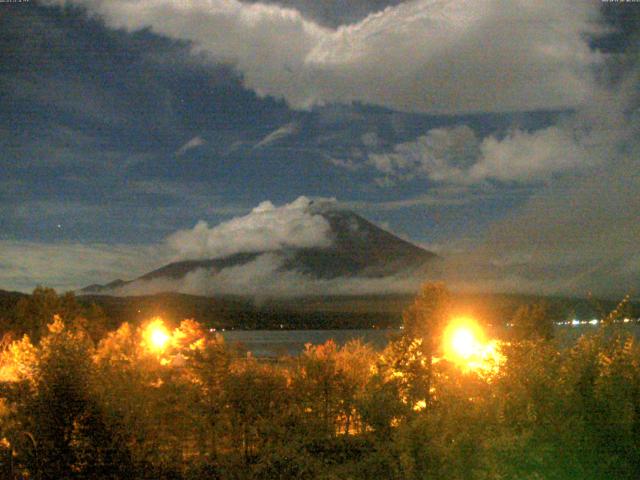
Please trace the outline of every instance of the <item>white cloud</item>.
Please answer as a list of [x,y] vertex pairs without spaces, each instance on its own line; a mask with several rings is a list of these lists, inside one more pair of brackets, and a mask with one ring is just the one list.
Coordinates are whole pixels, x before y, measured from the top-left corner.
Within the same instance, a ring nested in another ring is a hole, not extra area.
[[580,104],[593,93],[590,70],[601,61],[601,55],[589,48],[587,34],[595,31],[594,22],[598,14],[599,2],[563,0],[462,0],[454,1],[412,0],[377,12],[354,24],[329,29],[307,19],[296,10],[259,3],[243,3],[237,0],[182,1],[156,0],[48,0],[53,4],[73,4],[86,6],[90,13],[99,15],[111,27],[132,31],[148,28],[161,35],[193,42],[195,51],[207,53],[214,61],[232,63],[241,74],[245,85],[260,94],[283,98],[294,108],[305,109],[317,104],[363,102],[405,111],[440,113],[527,110],[570,107]]
[[603,111],[591,111],[589,107],[567,116],[557,124],[531,132],[519,130],[510,131],[502,138],[492,135],[480,140],[468,126],[459,126],[433,129],[414,140],[396,145],[391,152],[370,153],[366,163],[385,175],[377,183],[381,186],[425,177],[434,182],[467,185],[477,184],[489,180],[524,183],[547,182],[555,175],[568,172],[575,173],[608,160],[627,133],[629,126],[620,121],[616,114]]
[[293,202],[276,208],[270,201],[263,202],[246,215],[232,219],[210,228],[203,220],[192,229],[179,231],[171,235],[167,240],[167,244],[177,252],[178,258],[189,259],[216,258],[243,252],[262,252],[276,250],[283,248],[324,247],[331,245],[332,241],[330,225],[323,216],[313,213],[309,210],[310,200],[305,197],[300,197]]
[[362,163],[349,159],[344,160],[342,159],[332,157],[328,157],[327,160],[332,165],[351,171],[357,171],[362,167]]
[[466,126],[432,129],[426,135],[418,137],[415,141],[402,143],[395,146],[391,153],[371,153],[366,162],[392,179],[402,179],[409,180],[417,176],[425,176],[435,181],[463,181],[465,176],[464,169],[476,158],[479,147],[479,142],[473,130]]
[[468,170],[468,177],[470,181],[478,181],[490,178],[505,181],[519,181],[524,182],[534,180],[547,179],[555,173],[588,166],[592,159],[589,151],[585,148],[580,139],[574,136],[572,130],[554,126],[530,133],[519,131],[514,131],[501,140],[491,137],[485,138],[480,147],[481,155],[478,161]]
[[291,122],[273,131],[267,135],[254,146],[255,149],[263,148],[268,146],[281,140],[292,135],[296,134],[298,130],[298,126],[295,122]]
[[56,244],[15,241],[0,241],[0,289],[30,291],[38,285],[48,286],[62,291],[78,289],[94,283],[107,283],[119,278],[124,279],[135,277],[157,267],[167,260],[166,251],[163,247],[150,245],[116,245],[65,243]]
[[198,147],[206,144],[206,142],[203,138],[199,136],[195,136],[179,148],[176,152],[176,156],[182,156],[188,151]]
[[430,189],[428,193],[417,195],[403,199],[383,201],[341,201],[340,205],[346,208],[362,211],[391,211],[417,207],[452,206],[460,206],[469,204],[480,201],[496,194],[496,192],[469,189],[465,186],[449,185],[448,186],[436,187]]
[[416,291],[424,277],[399,275],[380,278],[352,277],[343,277],[332,279],[319,279],[294,271],[281,271],[283,256],[273,253],[268,253],[259,256],[254,260],[243,265],[226,268],[216,272],[205,269],[196,270],[179,279],[161,278],[149,280],[139,280],[116,290],[114,294],[125,296],[157,293],[171,291],[196,295],[219,295],[226,294],[259,297],[292,297],[308,295],[359,295],[381,293],[408,293]]
[[374,148],[378,147],[380,143],[380,139],[376,132],[367,132],[361,136],[361,140],[364,146],[368,147],[369,148]]

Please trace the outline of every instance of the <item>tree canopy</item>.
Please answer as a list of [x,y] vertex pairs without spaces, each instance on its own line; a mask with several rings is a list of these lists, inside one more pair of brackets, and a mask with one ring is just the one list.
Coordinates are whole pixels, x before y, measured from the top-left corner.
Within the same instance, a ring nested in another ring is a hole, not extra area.
[[34,316],[26,329],[35,336],[17,334],[3,343],[0,352],[0,472],[5,478],[78,479],[208,479],[331,479],[335,478],[444,479],[640,479],[640,349],[634,337],[605,325],[566,347],[548,334],[547,315],[537,306],[513,313],[514,330],[490,344],[501,356],[479,356],[493,368],[480,368],[470,356],[467,368],[446,356],[443,332],[457,312],[455,295],[440,285],[425,285],[405,316],[404,328],[381,352],[363,343],[309,345],[300,355],[269,361],[244,355],[196,321],[187,319],[175,325],[155,317],[136,324],[125,323],[94,340],[71,296],[54,298],[52,291],[39,290],[34,300],[21,306],[24,316]]

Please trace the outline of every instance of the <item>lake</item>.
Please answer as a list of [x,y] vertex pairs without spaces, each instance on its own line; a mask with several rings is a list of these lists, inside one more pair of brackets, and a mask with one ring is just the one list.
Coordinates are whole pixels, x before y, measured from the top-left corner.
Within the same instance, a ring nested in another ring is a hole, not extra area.
[[[257,357],[277,357],[283,355],[296,355],[304,351],[305,344],[309,343],[319,345],[332,338],[337,345],[343,345],[351,340],[359,339],[371,345],[380,350],[384,348],[391,338],[401,333],[400,329],[373,329],[337,330],[228,330],[221,333],[226,343],[231,344],[239,344],[245,349]],[[570,345],[577,340],[582,333],[596,332],[598,327],[591,325],[582,325],[578,326],[556,326],[557,337],[562,345]],[[615,325],[616,330],[629,332],[640,339],[640,327],[637,323]]]
[[220,332],[226,343],[231,344],[239,343],[255,356],[264,357],[274,357],[282,355],[297,355],[303,351],[307,342],[316,345],[321,344],[332,338],[337,345],[343,345],[351,340],[359,339],[379,349],[383,349],[391,337],[400,333],[400,329],[371,329],[349,330],[235,330]]

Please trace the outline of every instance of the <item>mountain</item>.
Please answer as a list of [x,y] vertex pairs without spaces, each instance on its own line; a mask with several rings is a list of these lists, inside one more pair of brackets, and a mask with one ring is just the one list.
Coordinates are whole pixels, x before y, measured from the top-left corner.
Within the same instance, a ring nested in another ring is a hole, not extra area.
[[435,254],[402,239],[382,229],[360,216],[350,211],[336,208],[331,204],[311,202],[307,208],[309,214],[322,216],[329,225],[331,241],[330,246],[316,247],[284,247],[276,250],[243,252],[217,258],[186,260],[170,263],[146,274],[130,282],[119,280],[106,285],[91,285],[81,290],[80,294],[99,294],[110,293],[125,288],[133,282],[138,284],[155,280],[178,281],[199,270],[204,270],[214,275],[226,269],[233,269],[249,265],[265,254],[269,254],[277,258],[278,272],[293,272],[304,275],[306,279],[327,280],[343,278],[357,278],[374,279],[397,275],[417,273],[424,271],[438,258]]
[[103,291],[111,291],[118,288],[124,286],[129,283],[120,279],[118,279],[104,285],[96,284],[90,285],[81,289],[81,292],[86,293],[97,293]]

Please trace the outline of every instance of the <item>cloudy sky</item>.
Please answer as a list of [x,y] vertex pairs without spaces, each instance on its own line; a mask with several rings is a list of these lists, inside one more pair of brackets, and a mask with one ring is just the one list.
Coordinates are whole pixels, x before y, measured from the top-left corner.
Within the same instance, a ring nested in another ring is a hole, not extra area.
[[[286,206],[301,196],[332,198],[378,224],[447,258],[459,287],[617,296],[640,286],[640,98],[640,3],[613,3],[585,0],[274,0],[267,3],[231,0],[33,0],[23,3],[0,3],[0,288],[28,291],[40,283],[64,290],[139,275],[174,258],[182,236],[204,231],[220,232],[258,206]],[[288,231],[262,225],[265,235],[286,237]]]

